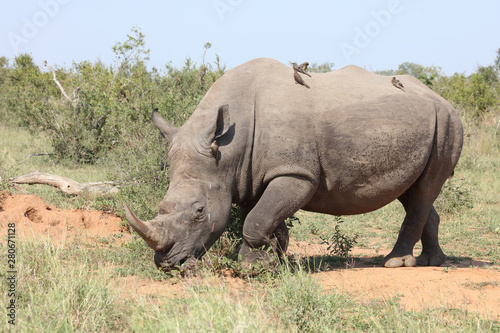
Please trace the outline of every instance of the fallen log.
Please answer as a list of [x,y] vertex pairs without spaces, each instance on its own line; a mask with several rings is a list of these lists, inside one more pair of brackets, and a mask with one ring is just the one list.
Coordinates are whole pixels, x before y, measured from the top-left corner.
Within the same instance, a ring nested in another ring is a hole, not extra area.
[[88,196],[92,197],[97,196],[108,198],[119,192],[119,183],[115,182],[103,182],[81,183],[71,179],[64,177],[36,171],[32,171],[31,173],[13,178],[8,180],[9,183],[14,184],[27,184],[31,185],[36,184],[40,184],[52,186],[57,188],[67,195]]

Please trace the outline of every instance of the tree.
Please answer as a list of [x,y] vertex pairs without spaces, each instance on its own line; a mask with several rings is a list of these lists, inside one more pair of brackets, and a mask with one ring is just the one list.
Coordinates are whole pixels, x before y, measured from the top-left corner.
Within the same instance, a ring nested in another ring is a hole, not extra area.
[[442,76],[440,67],[432,66],[427,67],[422,65],[410,62],[404,62],[398,66],[398,68],[393,75],[399,75],[406,74],[414,76],[429,87],[432,88],[436,80],[441,76]]
[[497,51],[497,55],[494,63],[495,68],[498,73],[500,73],[500,47]]
[[480,119],[488,112],[492,109],[498,106],[498,98],[494,86],[488,83],[484,76],[480,71],[467,77],[463,74],[456,73],[450,77],[443,78],[436,87],[436,91],[457,107],[465,110],[465,113],[476,119]]
[[315,63],[313,63],[309,66],[308,71],[316,73],[327,73],[332,71],[334,67],[334,63],[332,62],[325,62],[321,64]]
[[499,80],[499,74],[495,67],[496,66],[479,66],[477,70],[477,74],[481,75],[486,82],[490,85],[496,84]]

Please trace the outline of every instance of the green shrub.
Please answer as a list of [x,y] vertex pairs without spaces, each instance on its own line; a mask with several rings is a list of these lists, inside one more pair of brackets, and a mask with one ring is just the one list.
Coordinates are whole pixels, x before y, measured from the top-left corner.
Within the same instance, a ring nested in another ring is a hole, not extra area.
[[416,63],[406,62],[400,64],[396,70],[389,70],[375,71],[379,74],[388,76],[406,74],[411,75],[415,77],[453,104],[453,106],[459,110],[463,110],[463,114],[474,122],[481,122],[487,114],[500,108],[500,100],[498,92],[500,91],[500,50],[499,48],[494,65],[488,66],[479,66],[476,72],[468,76],[462,73],[456,73],[448,77],[442,73],[441,68],[436,66],[424,66]]
[[156,216],[159,203],[167,191],[169,184],[169,171],[167,161],[167,142],[161,136],[159,132],[152,124],[144,127],[131,124],[127,130],[121,135],[121,144],[110,151],[107,158],[101,161],[108,171],[108,177],[122,184],[119,193],[115,198],[121,209],[124,203],[129,204],[135,213],[143,219],[150,219]]
[[490,110],[498,108],[499,102],[498,96],[496,92],[499,86],[497,82],[488,82],[482,73],[475,73],[467,77],[463,74],[455,73],[452,77],[442,77],[435,90],[453,104],[457,108],[465,110],[466,115],[476,120],[481,120]]
[[[129,145],[130,127],[139,135],[143,135],[140,128],[150,124],[151,111],[156,107],[167,113],[166,119],[178,126],[182,125],[194,110],[214,81],[224,73],[225,67],[221,66],[219,57],[213,64],[203,62],[199,67],[188,58],[183,68],[178,69],[168,64],[164,73],[155,68],[149,70],[146,64],[149,57],[149,50],[145,48],[145,37],[138,28],[134,27],[125,42],[116,43],[113,49],[116,55],[116,66],[108,66],[99,61],[95,62],[85,61],[73,64],[71,68],[58,68],[49,64],[46,68],[39,68],[28,53],[15,57],[13,66],[9,68],[7,58],[0,58],[0,93],[0,117],[7,118],[9,113],[21,125],[36,131],[46,131],[52,139],[55,154],[60,160],[64,159],[79,163],[94,163],[104,157],[108,157],[110,151],[122,144]],[[208,42],[205,46],[205,52],[211,46]]]
[[394,75],[398,75],[405,74],[411,75],[415,77],[430,88],[433,88],[436,79],[442,75],[440,67],[432,66],[428,67],[417,64],[410,62],[404,62],[398,66],[398,70],[394,71]]
[[473,208],[473,194],[472,185],[463,178],[452,177],[444,184],[438,197],[435,202],[434,206],[438,213],[451,214],[462,212],[464,210]]
[[342,258],[347,258],[349,252],[352,248],[357,242],[358,235],[351,236],[347,235],[340,230],[339,224],[345,221],[339,216],[335,216],[336,223],[334,227],[334,233],[331,235],[319,235],[322,241],[322,244],[326,244],[328,245],[327,249],[331,255],[338,256]]

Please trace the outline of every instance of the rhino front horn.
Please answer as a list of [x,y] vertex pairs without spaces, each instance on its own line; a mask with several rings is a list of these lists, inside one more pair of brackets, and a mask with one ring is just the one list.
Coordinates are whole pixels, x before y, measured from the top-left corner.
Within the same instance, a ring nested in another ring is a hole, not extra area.
[[159,238],[157,233],[149,226],[147,224],[136,217],[127,204],[125,204],[124,207],[126,217],[128,221],[134,230],[146,241],[149,246],[155,250],[159,249],[158,248],[159,242]]

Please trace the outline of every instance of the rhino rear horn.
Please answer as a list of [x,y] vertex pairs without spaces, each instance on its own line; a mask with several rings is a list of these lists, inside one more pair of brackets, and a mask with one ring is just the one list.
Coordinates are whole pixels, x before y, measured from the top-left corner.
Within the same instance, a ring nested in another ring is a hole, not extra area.
[[175,135],[179,129],[169,123],[160,116],[158,112],[158,108],[155,108],[153,112],[152,113],[151,118],[153,123],[160,131],[163,137],[167,139],[170,142],[174,135]]
[[159,235],[149,225],[137,218],[127,204],[125,204],[124,207],[126,217],[133,229],[146,241],[149,246],[155,250],[158,250],[159,242]]

